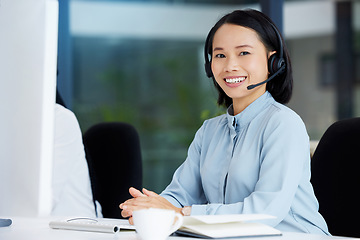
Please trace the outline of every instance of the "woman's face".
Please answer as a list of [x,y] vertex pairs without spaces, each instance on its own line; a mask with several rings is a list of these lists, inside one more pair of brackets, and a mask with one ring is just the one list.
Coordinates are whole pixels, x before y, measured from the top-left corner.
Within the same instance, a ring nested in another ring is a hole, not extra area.
[[237,25],[231,24],[223,24],[216,32],[213,39],[213,49],[211,68],[216,81],[227,95],[233,99],[234,109],[236,104],[240,105],[244,108],[254,101],[266,91],[266,84],[261,85],[250,90],[247,89],[247,86],[261,82],[268,78],[268,57],[275,52],[268,53],[264,45],[260,40],[258,35],[254,30]]

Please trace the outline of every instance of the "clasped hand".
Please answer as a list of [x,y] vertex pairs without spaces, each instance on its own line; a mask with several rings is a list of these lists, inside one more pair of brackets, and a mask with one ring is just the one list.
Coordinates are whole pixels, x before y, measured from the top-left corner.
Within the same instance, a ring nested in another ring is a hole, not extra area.
[[125,218],[129,218],[129,223],[133,225],[132,213],[137,210],[149,208],[171,209],[179,213],[181,213],[181,208],[177,208],[164,198],[154,192],[148,190],[144,188],[143,187],[142,192],[132,187],[129,190],[130,195],[134,198],[129,199],[123,203],[122,202],[119,206],[121,210],[122,209],[121,215]]

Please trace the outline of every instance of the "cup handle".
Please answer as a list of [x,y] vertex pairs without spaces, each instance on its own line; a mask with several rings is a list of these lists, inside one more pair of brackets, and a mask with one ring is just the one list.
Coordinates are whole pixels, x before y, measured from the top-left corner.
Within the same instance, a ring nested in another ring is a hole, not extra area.
[[183,223],[183,216],[181,214],[177,213],[175,213],[175,218],[177,218],[176,222],[174,222],[174,223],[171,227],[169,231],[169,235],[170,235],[174,232],[180,228]]

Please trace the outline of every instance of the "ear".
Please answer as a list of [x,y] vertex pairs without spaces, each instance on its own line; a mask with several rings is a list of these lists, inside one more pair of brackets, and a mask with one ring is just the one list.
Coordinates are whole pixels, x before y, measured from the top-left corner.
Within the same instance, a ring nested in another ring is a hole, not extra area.
[[272,55],[276,54],[276,51],[269,51],[268,54],[268,60]]

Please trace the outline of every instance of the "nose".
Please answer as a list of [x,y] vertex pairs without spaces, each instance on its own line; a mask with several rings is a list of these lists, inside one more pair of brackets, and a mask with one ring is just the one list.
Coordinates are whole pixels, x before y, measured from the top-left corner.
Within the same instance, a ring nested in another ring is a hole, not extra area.
[[224,67],[224,71],[227,72],[229,72],[238,71],[240,68],[239,64],[236,58],[232,57],[228,57],[226,61],[226,63]]

